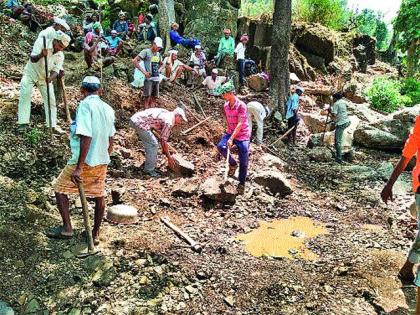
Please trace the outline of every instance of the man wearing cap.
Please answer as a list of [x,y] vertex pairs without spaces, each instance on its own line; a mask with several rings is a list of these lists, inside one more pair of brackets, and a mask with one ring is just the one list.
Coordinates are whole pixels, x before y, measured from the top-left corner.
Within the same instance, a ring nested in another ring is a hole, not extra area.
[[194,69],[196,73],[204,79],[206,76],[206,68],[205,70],[206,62],[206,57],[200,45],[196,45],[190,59],[190,62]]
[[235,50],[236,57],[237,61],[237,65],[239,73],[239,78],[240,84],[242,87],[245,83],[244,77],[245,63],[245,57],[246,45],[249,39],[247,34],[245,34],[241,36],[240,41],[236,47]]
[[215,67],[211,72],[211,76],[207,76],[201,84],[207,88],[207,93],[210,95],[214,95],[213,92],[213,91],[227,81],[227,77],[223,76],[218,76],[218,71]]
[[113,30],[115,30],[117,31],[117,35],[123,39],[125,39],[129,28],[128,22],[127,22],[125,17],[125,13],[121,11],[119,14],[119,18],[113,25]]
[[[239,160],[239,181],[238,192],[243,193],[247,175],[249,156],[249,149],[250,131],[248,123],[247,108],[246,104],[237,98],[234,94],[235,87],[231,80],[214,90],[214,95],[221,95],[226,102],[224,105],[224,110],[227,123],[227,131],[218,144],[217,147],[220,153],[226,158],[228,149],[231,151],[234,144],[238,148]],[[233,176],[238,166],[238,164],[230,153],[229,162],[229,176]]]
[[56,17],[54,17],[53,21],[54,21],[52,25],[43,30],[39,33],[38,38],[46,37],[46,39],[54,39],[57,31],[67,32],[70,31],[70,27],[64,19]]
[[155,170],[157,162],[158,142],[153,132],[154,131],[159,132],[160,143],[163,153],[167,156],[169,168],[174,168],[174,161],[172,157],[170,148],[167,142],[171,131],[174,126],[179,125],[184,121],[187,122],[187,119],[184,110],[178,107],[174,111],[170,111],[160,108],[153,108],[138,112],[131,117],[130,124],[136,131],[145,148],[145,156],[144,171],[148,176],[156,177],[160,175]]
[[270,110],[268,106],[264,106],[259,102],[256,101],[252,101],[247,104],[248,118],[248,120],[249,128],[252,134],[252,121],[255,121],[257,125],[257,130],[255,143],[259,145],[260,145],[262,144],[263,136],[264,123],[264,119],[269,116],[270,112]]
[[344,133],[344,130],[350,126],[350,121],[348,117],[347,110],[347,104],[343,97],[342,93],[335,93],[333,96],[334,103],[330,109],[330,113],[335,124],[335,138],[336,160],[337,163],[343,163],[342,156],[342,141]]
[[300,119],[298,114],[299,108],[299,97],[303,94],[304,90],[304,89],[300,87],[296,87],[295,93],[292,94],[288,99],[285,105],[285,118],[287,119],[288,123],[288,130],[293,129],[289,134],[288,137],[288,141],[290,145],[295,145],[296,141],[297,127]]
[[[145,110],[153,106],[155,101],[159,96],[160,72],[159,70],[163,61],[159,52],[163,47],[162,39],[160,37],[156,37],[150,48],[145,49],[140,52],[138,56],[133,59],[134,66],[142,72],[145,76],[143,96],[144,98],[144,104]],[[141,65],[141,61],[143,61],[144,67]]]
[[[20,84],[20,92],[18,110],[18,123],[20,129],[26,129],[30,121],[31,103],[31,97],[33,88],[36,84],[43,98],[46,121],[49,127],[50,116],[49,115],[51,110],[51,127],[57,128],[57,115],[56,102],[53,85],[52,83],[63,69],[64,55],[62,51],[67,47],[70,41],[70,37],[62,32],[57,31],[54,39],[46,39],[46,49],[44,49],[43,38],[39,37],[35,42],[30,56],[30,60],[26,64]],[[50,72],[47,78],[45,71],[45,55],[47,58],[48,68]],[[49,90],[49,106],[48,104],[47,87]]]
[[114,110],[106,103],[101,100],[99,96],[101,85],[98,77],[88,76],[83,80],[80,92],[84,97],[78,106],[76,116],[70,127],[70,138],[71,158],[53,185],[59,211],[64,225],[48,230],[46,236],[53,238],[67,239],[74,235],[69,212],[69,200],[68,195],[78,195],[78,185],[81,181],[87,197],[95,199],[95,207],[94,226],[92,232],[95,245],[99,244],[99,233],[105,210],[105,182],[107,170],[113,145],[113,137],[116,131],[114,126],[115,118]]
[[179,27],[179,26],[176,22],[172,23],[171,28],[169,35],[170,35],[171,44],[173,47],[179,44],[187,48],[194,49],[195,46],[200,45],[200,41],[199,40],[194,38],[190,39],[187,39],[181,36],[178,31]]
[[112,30],[111,32],[111,36],[104,37],[107,42],[108,46],[107,53],[111,56],[117,56],[121,50],[124,43],[124,42],[121,38],[117,36],[117,32],[116,30]]
[[173,82],[180,78],[185,70],[191,72],[195,71],[194,70],[194,69],[186,65],[180,61],[177,57],[177,55],[178,51],[174,50],[170,50],[169,52],[169,56],[165,58],[163,62],[163,66],[161,68],[161,73],[171,82]]
[[215,57],[216,66],[219,66],[221,62],[226,55],[228,55],[233,57],[234,55],[235,47],[235,43],[234,39],[231,35],[231,30],[229,29],[224,29],[223,34],[224,32],[224,36],[221,38],[219,43],[217,55]]

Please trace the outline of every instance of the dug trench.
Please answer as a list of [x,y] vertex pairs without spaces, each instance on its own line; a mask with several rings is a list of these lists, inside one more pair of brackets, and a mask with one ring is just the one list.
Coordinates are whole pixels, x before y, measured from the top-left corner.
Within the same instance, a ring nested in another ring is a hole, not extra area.
[[[118,79],[105,76],[103,99],[113,106],[117,115],[117,136],[107,181],[108,207],[112,204],[112,191],[119,192],[120,201],[138,208],[139,220],[135,225],[116,225],[104,222],[100,243],[101,254],[81,260],[74,256],[84,240],[79,233],[83,230],[81,211],[74,197],[71,207],[73,223],[77,234],[69,241],[51,240],[45,237],[44,230],[61,222],[55,203],[51,183],[65,164],[69,153],[67,135],[55,136],[52,141],[43,126],[42,103],[39,93],[33,97],[33,130],[24,134],[18,132],[15,123],[19,89],[18,81],[2,77],[0,91],[0,181],[0,274],[0,300],[9,303],[18,314],[36,314],[44,312],[75,314],[383,314],[408,314],[413,308],[415,288],[402,286],[396,276],[414,234],[407,208],[410,186],[409,173],[398,182],[397,200],[387,207],[379,201],[379,193],[399,155],[357,148],[358,154],[352,163],[343,166],[330,162],[312,162],[309,157],[311,150],[302,145],[292,149],[284,147],[275,151],[277,157],[269,156],[262,147],[251,145],[250,175],[245,194],[237,197],[234,203],[217,203],[203,198],[199,186],[211,176],[223,174],[224,162],[218,154],[215,145],[224,131],[222,99],[209,98],[201,91],[195,91],[209,121],[183,136],[180,128],[172,133],[170,141],[182,156],[195,165],[195,175],[191,178],[178,178],[168,172],[163,158],[159,164],[164,176],[153,180],[142,175],[143,151],[134,131],[128,127],[128,119],[139,107],[138,91]],[[293,231],[295,237],[303,237],[304,248],[316,255],[316,259],[307,259],[291,248],[286,257],[272,255],[252,256],[238,237],[270,222],[304,216],[326,228],[326,232],[314,237],[305,237],[304,231]],[[174,85],[163,89],[157,106],[172,109],[182,101],[199,120],[204,118],[191,97],[193,90],[182,86]],[[78,86],[82,77],[82,55],[76,55],[66,66],[74,81],[67,81],[67,94],[73,114],[79,98]],[[285,196],[258,184],[256,178],[268,169],[279,173],[289,182],[292,193]],[[197,253],[159,221],[162,216],[168,217],[203,246],[203,252]],[[268,144],[285,132],[274,118],[265,125]],[[266,103],[267,93],[255,93],[252,98]],[[189,123],[181,127],[185,130],[198,122],[188,112]],[[64,121],[65,111],[60,105],[60,118]],[[303,107],[303,111],[311,111],[311,107]]]

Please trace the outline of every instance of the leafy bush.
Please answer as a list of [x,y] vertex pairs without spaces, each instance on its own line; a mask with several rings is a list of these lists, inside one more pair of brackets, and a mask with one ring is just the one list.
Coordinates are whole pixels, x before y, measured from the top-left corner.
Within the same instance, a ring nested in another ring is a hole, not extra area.
[[411,102],[411,106],[415,105],[420,104],[420,81],[413,78],[407,78],[403,83],[401,90],[401,94],[405,96],[410,98]]
[[36,128],[33,128],[26,133],[26,137],[28,141],[29,141],[32,146],[36,146],[40,141],[41,139],[41,131]]
[[395,111],[401,107],[406,106],[410,106],[412,102],[410,97],[401,95],[400,93],[401,89],[401,85],[399,81],[381,77],[374,79],[373,83],[365,93],[373,107],[380,111],[390,113]]
[[274,10],[274,5],[273,1],[261,0],[242,0],[241,4],[240,13],[241,16],[256,17],[266,14],[272,15]]
[[332,29],[340,29],[346,26],[349,16],[349,12],[346,8],[346,2],[342,0],[297,0],[293,2],[293,14],[295,19],[302,21],[313,23],[319,23],[323,25]]

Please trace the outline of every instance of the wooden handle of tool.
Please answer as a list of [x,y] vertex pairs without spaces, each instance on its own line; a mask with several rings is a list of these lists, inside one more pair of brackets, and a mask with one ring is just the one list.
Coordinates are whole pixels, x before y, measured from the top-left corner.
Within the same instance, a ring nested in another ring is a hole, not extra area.
[[[47,97],[48,113],[49,118],[48,116],[49,127],[51,131],[52,129],[52,122],[51,111],[50,96],[50,92],[48,78],[49,77],[48,62],[47,56],[44,56],[45,75],[46,86],[47,92]],[[47,37],[43,36],[43,48],[46,49],[47,49],[46,42],[46,38]]]
[[229,166],[230,153],[230,149],[228,145],[227,148],[227,155],[226,159],[225,166],[224,181],[226,182],[228,178]]
[[79,182],[78,185],[79,193],[82,205],[82,210],[85,229],[86,232],[88,237],[88,248],[89,252],[95,251],[94,250],[94,245],[91,226],[90,224],[88,206],[83,185],[83,183]]
[[161,221],[171,229],[178,235],[186,241],[193,247],[194,247],[199,244],[198,243],[192,239],[189,235],[182,231],[181,229],[171,222],[170,223],[170,219],[166,217],[161,217]]
[[63,95],[63,102],[64,102],[66,114],[67,120],[71,125],[71,123],[72,122],[69,108],[67,101],[67,98],[65,90],[64,78],[62,76],[59,81],[60,85]]

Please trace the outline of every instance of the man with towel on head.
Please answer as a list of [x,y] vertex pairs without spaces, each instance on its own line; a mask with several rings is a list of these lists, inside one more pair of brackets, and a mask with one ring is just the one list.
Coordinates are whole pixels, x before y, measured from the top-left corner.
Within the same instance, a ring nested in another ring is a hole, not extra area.
[[73,231],[69,211],[69,194],[78,194],[78,183],[82,182],[87,198],[95,198],[95,207],[94,226],[92,232],[95,246],[99,243],[99,230],[103,219],[105,207],[105,182],[108,164],[110,163],[110,156],[113,146],[113,137],[116,131],[114,126],[115,120],[115,116],[114,111],[111,106],[101,100],[99,96],[101,89],[101,85],[99,79],[93,76],[88,76],[84,78],[80,91],[84,97],[77,107],[76,119],[72,123],[70,127],[70,146],[72,155],[67,164],[55,182],[54,187],[58,208],[63,221],[63,226],[55,227],[46,232],[46,236],[53,238],[67,239],[73,237]]
[[[40,37],[36,40],[30,55],[30,59],[25,66],[20,84],[20,93],[18,109],[18,122],[20,130],[26,130],[29,124],[31,109],[31,98],[33,87],[36,85],[40,91],[44,102],[44,108],[47,125],[49,128],[49,114],[51,109],[51,120],[52,128],[57,128],[57,114],[56,101],[52,82],[56,79],[61,71],[63,71],[64,55],[62,51],[69,45],[70,37],[61,31],[55,31],[54,38],[46,38],[46,49],[44,49],[43,37]],[[45,67],[45,61],[44,57],[47,57],[48,69],[50,72],[46,78]],[[49,105],[48,102],[47,87],[49,90]]]

